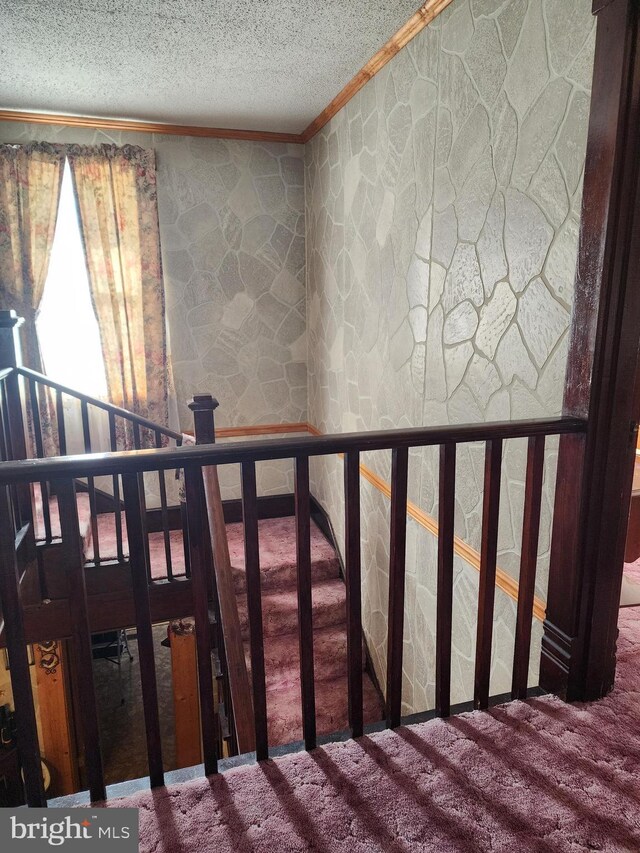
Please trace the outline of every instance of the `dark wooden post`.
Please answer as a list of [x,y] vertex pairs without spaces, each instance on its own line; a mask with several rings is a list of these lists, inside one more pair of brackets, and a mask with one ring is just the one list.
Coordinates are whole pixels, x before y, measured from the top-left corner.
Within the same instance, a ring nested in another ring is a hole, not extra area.
[[[15,373],[7,377],[6,382],[11,452],[14,459],[27,459],[27,446],[19,377]],[[23,318],[17,316],[15,310],[0,310],[0,369],[22,366],[22,359],[19,329],[24,322]],[[20,483],[17,488],[20,516],[23,523],[32,519],[32,512],[29,485]]]
[[640,58],[637,51],[640,4],[637,0],[594,0],[593,11],[598,18],[590,120],[587,147],[577,272],[563,414],[588,418],[587,437],[563,436],[560,443],[547,610],[541,660],[540,685],[569,699],[595,699],[604,695],[612,688],[615,672],[615,649],[628,505],[631,488],[640,399],[637,365],[640,334],[640,200],[638,179],[640,158]]
[[196,444],[209,444],[215,442],[215,430],[214,417],[213,413],[219,404],[217,400],[210,395],[194,395],[193,399],[188,405],[189,409],[193,412],[194,420],[194,432]]

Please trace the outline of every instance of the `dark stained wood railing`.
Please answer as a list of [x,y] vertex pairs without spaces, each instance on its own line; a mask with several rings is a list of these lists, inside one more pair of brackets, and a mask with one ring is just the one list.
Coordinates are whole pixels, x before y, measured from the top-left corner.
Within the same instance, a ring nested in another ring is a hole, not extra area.
[[[306,748],[314,748],[316,741],[309,529],[311,515],[309,473],[310,457],[345,453],[345,497],[349,723],[355,737],[363,732],[359,468],[360,454],[367,450],[391,450],[392,458],[388,639],[387,646],[386,717],[389,728],[399,725],[402,718],[402,649],[405,614],[404,606],[407,492],[410,448],[440,446],[440,464],[436,678],[436,713],[445,717],[450,711],[450,686],[456,445],[480,440],[486,443],[485,481],[474,702],[478,708],[488,707],[491,657],[502,442],[517,438],[529,439],[522,549],[522,594],[518,607],[513,676],[514,697],[526,693],[536,563],[545,436],[582,433],[586,425],[580,419],[554,419],[411,429],[182,447],[7,462],[0,464],[1,517],[8,523],[12,505],[12,485],[52,481],[59,501],[67,561],[73,647],[86,678],[81,686],[82,732],[93,799],[104,796],[90,658],[90,624],[80,546],[74,481],[79,478],[122,477],[131,558],[130,565],[136,625],[139,639],[150,781],[153,786],[163,782],[151,624],[150,600],[158,583],[149,576],[148,540],[142,482],[145,472],[159,473],[179,467],[185,470],[186,507],[196,639],[205,773],[216,773],[220,754],[220,719],[214,698],[212,653],[218,629],[223,628],[219,653],[230,688],[227,700],[239,751],[255,749],[259,760],[269,756],[261,603],[256,474],[256,462],[267,459],[295,459],[298,613],[303,731]],[[252,696],[246,667],[228,551],[217,472],[219,465],[241,464],[242,497],[245,537]],[[5,609],[5,633],[15,651],[22,640],[22,608],[15,587],[16,557],[11,539],[3,538],[1,592],[13,606]],[[213,439],[212,398],[201,397],[196,405],[197,421],[207,437]],[[19,711],[29,717],[29,691],[22,682],[18,686]],[[41,794],[32,776],[26,779],[31,803],[40,802]],[[19,666],[13,677],[21,681]]]
[[[111,452],[128,449],[122,445],[128,436],[135,450],[144,447],[162,448],[172,441],[177,447],[183,443],[181,434],[98,398],[94,398],[56,382],[44,375],[23,367],[9,368],[0,380],[0,388],[4,392],[5,379],[10,382],[10,377],[25,383],[26,390],[25,397],[29,404],[28,411],[33,434],[33,448],[38,459],[47,457],[41,414],[47,393],[55,400],[55,430],[60,456],[67,455],[69,440],[65,411],[65,397],[75,401],[79,407],[81,437],[84,454],[95,452],[91,415],[93,409],[106,413],[108,428],[108,445]],[[115,557],[119,563],[126,560],[122,515],[122,491],[119,474],[111,477],[112,494],[111,509],[116,541],[116,555],[101,553],[99,515],[106,512],[104,505],[99,509],[95,476],[86,477],[86,489],[89,498],[91,537],[91,562],[98,567],[104,560],[111,561]],[[159,471],[157,475],[161,530],[163,537],[167,579],[172,580],[174,576],[171,543],[172,523],[170,519],[165,473]],[[48,481],[42,481],[39,485],[42,498],[42,513],[45,542],[50,543],[53,538],[50,507],[51,491]],[[189,575],[188,550],[185,545],[185,574]],[[7,450],[11,459],[26,458]],[[6,395],[0,392],[0,405]],[[14,393],[14,410],[17,398]],[[186,523],[181,526],[186,533]]]

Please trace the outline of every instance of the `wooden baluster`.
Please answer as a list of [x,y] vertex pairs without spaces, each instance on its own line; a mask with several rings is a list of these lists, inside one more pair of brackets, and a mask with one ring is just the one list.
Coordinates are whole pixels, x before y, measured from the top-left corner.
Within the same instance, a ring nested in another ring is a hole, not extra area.
[[303,735],[306,750],[314,749],[316,745],[316,731],[312,603],[310,533],[309,457],[305,456],[295,458],[295,502],[297,569],[298,624],[302,709]]
[[[24,777],[27,805],[31,807],[45,807],[46,803],[43,782],[34,701],[32,691],[27,647],[25,636],[18,569],[13,536],[3,535],[0,539],[0,597],[4,616],[6,645],[9,657],[11,682],[16,715],[19,724],[16,731],[17,743]],[[8,487],[0,487],[0,531],[14,531],[14,522],[10,500],[10,493]]]
[[452,636],[453,578],[455,498],[456,448],[455,443],[447,443],[440,446],[438,529],[437,611],[436,630],[436,678],[435,693],[436,715],[446,718],[450,713],[450,699]]
[[[188,526],[186,514],[186,508],[185,501],[180,500],[180,516],[182,532],[182,540],[185,565],[185,575],[188,579],[190,576],[190,556],[188,540]],[[178,447],[182,446],[182,439],[176,439],[176,446]],[[175,473],[177,479],[180,475],[180,470],[176,469]]]
[[56,389],[56,415],[59,449],[59,453],[62,457],[67,455],[66,431],[65,420],[62,392],[58,389]]
[[344,472],[345,492],[345,557],[347,624],[348,692],[349,723],[354,739],[363,735],[363,674],[361,596],[361,552],[360,531],[361,529],[359,451],[350,451],[345,456]]
[[[21,389],[22,377],[13,371],[5,380],[8,410],[9,440],[13,460],[25,459],[28,457],[27,444]],[[22,363],[19,328],[24,321],[12,310],[0,310],[0,368],[19,367]],[[31,485],[25,482],[16,485],[19,509],[18,515],[21,526],[33,520]],[[29,536],[29,549],[35,559],[35,539],[32,527]]]
[[[39,397],[35,380],[29,378],[28,382],[35,448],[37,458],[44,458],[44,447],[39,404]],[[50,491],[48,482],[42,480],[39,484],[41,494],[45,539],[49,543],[52,539],[52,532],[50,512]]]
[[[113,475],[112,479],[116,541],[117,559],[119,563],[124,561],[122,513],[120,494],[120,483],[118,475]],[[111,452],[117,452],[117,437],[115,415],[109,411],[109,417],[110,448]]]
[[267,714],[261,593],[257,501],[256,471],[254,462],[246,462],[241,465],[242,485],[242,502],[247,593],[247,605],[249,622],[255,735],[257,760],[266,760],[268,756]]
[[512,684],[512,699],[525,699],[527,694],[529,663],[539,536],[544,465],[545,436],[531,436],[528,441],[528,450],[519,581],[517,615]]
[[[95,490],[95,482],[93,477],[89,476],[87,480],[90,508],[93,554],[94,563],[98,565],[100,561],[99,536]],[[81,400],[81,411],[84,446],[84,450],[86,454],[91,454],[92,450],[88,406],[87,401]]]
[[199,691],[202,727],[202,741],[204,764],[206,776],[218,772],[217,734],[219,730],[219,721],[213,694],[213,673],[211,655],[211,638],[208,597],[210,562],[210,549],[207,545],[208,530],[201,468],[187,466],[184,471],[186,495],[186,508],[188,524],[188,533],[196,631]]
[[499,512],[502,439],[493,439],[486,442],[480,570],[474,690],[474,709],[487,709],[489,701],[489,693],[495,590]]
[[[13,449],[11,443],[11,431],[9,413],[9,402],[6,379],[0,383],[1,402],[1,447],[2,461],[9,461],[13,459]],[[22,519],[18,488],[15,484],[10,487],[11,503],[13,510],[17,527],[21,527],[27,521]]]
[[133,436],[134,445],[134,449],[138,450],[141,449],[141,442],[140,427],[138,423],[134,421],[132,424]]
[[[171,547],[167,501],[165,476],[165,472],[161,470],[158,473],[159,486],[161,505],[161,513],[167,573],[167,577],[170,581],[173,577]],[[156,429],[155,434],[155,444],[156,448],[162,448],[162,435],[160,431]]]
[[395,728],[401,724],[403,640],[405,590],[406,550],[407,479],[408,471],[408,448],[397,448],[392,451],[391,492],[390,550],[388,620],[386,708],[386,722],[388,728]]
[[72,647],[76,665],[75,670],[79,674],[78,682],[74,686],[78,701],[81,734],[84,746],[86,772],[92,802],[106,799],[100,743],[98,716],[94,682],[91,634],[86,591],[84,559],[79,527],[75,485],[71,479],[61,479],[53,482],[59,505],[64,564],[67,574],[69,610],[71,619]]
[[150,783],[152,788],[164,785],[162,749],[158,704],[158,698],[149,590],[150,566],[142,474],[124,473],[122,479],[129,547],[133,597],[135,610],[142,692]]

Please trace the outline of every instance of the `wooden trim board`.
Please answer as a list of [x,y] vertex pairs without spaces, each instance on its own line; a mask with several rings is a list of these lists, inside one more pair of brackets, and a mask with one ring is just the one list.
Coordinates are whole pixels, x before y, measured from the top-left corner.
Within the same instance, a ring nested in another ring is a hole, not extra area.
[[334,117],[357,93],[376,74],[407,44],[446,8],[453,0],[427,0],[413,15],[363,67],[326,107],[307,127],[301,134],[302,143],[306,143]]
[[261,141],[302,144],[301,134],[250,130],[158,123],[125,119],[116,119],[12,110],[0,110],[0,121],[9,121],[59,125],[70,127],[75,127],[186,136],[253,141]]

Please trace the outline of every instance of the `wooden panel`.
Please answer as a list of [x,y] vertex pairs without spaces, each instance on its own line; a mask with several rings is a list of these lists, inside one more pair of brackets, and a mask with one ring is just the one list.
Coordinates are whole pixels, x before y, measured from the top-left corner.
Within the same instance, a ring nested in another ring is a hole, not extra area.
[[395,728],[401,724],[403,640],[406,554],[406,516],[407,494],[408,452],[406,448],[392,450],[390,544],[389,587],[386,700],[386,720],[388,728]]
[[301,144],[303,140],[300,134],[236,129],[173,124],[120,119],[110,119],[95,117],[11,110],[0,110],[0,121],[12,121],[72,127],[81,127],[134,132],[228,139],[290,143]]
[[197,663],[195,625],[193,618],[171,622],[168,627],[168,636],[170,640],[175,737],[176,768],[191,767],[200,763],[202,759],[200,725],[200,712],[198,690]]
[[243,463],[242,468],[242,499],[248,618],[249,622],[253,701],[256,755],[258,760],[266,760],[268,755],[267,711],[266,694],[261,591],[256,476],[255,463]]
[[316,744],[315,694],[312,607],[310,532],[310,519],[309,460],[305,455],[295,459],[295,493],[297,572],[298,622],[302,708],[303,736],[306,750],[314,749]]
[[75,744],[73,734],[73,712],[68,690],[68,674],[65,670],[66,666],[64,642],[58,640],[33,645],[43,754],[51,776],[51,783],[48,793],[49,797],[60,796],[76,792],[80,789]]
[[474,709],[484,709],[488,707],[494,607],[499,510],[502,445],[501,438],[486,442],[483,502],[481,558],[478,600],[478,611],[474,691]]
[[85,582],[84,561],[79,531],[76,497],[73,480],[57,480],[52,484],[58,497],[63,545],[65,550],[69,592],[68,604],[71,621],[71,638],[76,671],[79,676],[74,686],[80,712],[79,725],[83,740],[87,778],[92,802],[103,800],[107,797],[104,782],[94,681],[90,627]]
[[540,436],[529,439],[528,449],[520,567],[519,580],[519,588],[512,685],[512,699],[525,699],[527,691],[531,636],[533,603],[536,575],[544,466],[545,437]]
[[238,610],[238,604],[233,579],[218,477],[216,466],[209,466],[203,470],[206,509],[212,545],[217,590],[226,659],[226,673],[230,690],[237,746],[240,753],[252,752],[255,748],[255,738],[251,691],[249,683]]
[[436,712],[438,716],[447,717],[450,713],[450,695],[451,673],[454,539],[456,458],[456,444],[445,444],[440,447],[439,496],[439,528],[438,551],[437,586],[436,651],[436,673],[435,694]]
[[376,74],[412,39],[420,32],[442,11],[447,7],[452,0],[427,0],[416,12],[397,32],[364,66],[329,104],[307,127],[302,134],[302,141],[306,143],[340,111],[369,80]]
[[122,476],[128,539],[129,543],[133,598],[135,610],[138,648],[149,774],[151,787],[158,787],[164,784],[162,745],[158,707],[158,697],[152,625],[148,584],[150,569],[148,562],[148,540],[144,525],[145,512],[144,511],[142,475],[126,474]]
[[[17,743],[24,775],[27,805],[37,807],[46,805],[41,769],[39,744],[24,627],[17,566],[12,537],[2,536],[0,540],[0,598],[5,616],[5,632],[10,661],[12,689],[16,714],[20,721],[17,731]],[[11,512],[9,490],[3,486],[0,490],[0,530],[13,530],[13,520]]]
[[207,542],[208,531],[205,522],[205,510],[201,468],[185,468],[185,482],[191,574],[196,630],[197,651],[203,758],[206,776],[217,773],[219,720],[213,697],[213,673],[211,655],[212,642],[209,615],[209,587],[208,576],[211,569],[207,559],[209,554]]
[[344,471],[345,485],[345,566],[347,625],[348,689],[349,724],[354,738],[363,735],[363,681],[361,591],[361,514],[360,501],[359,452],[353,451],[346,455]]
[[[549,609],[541,661],[541,685],[571,699],[597,699],[610,690],[614,682],[618,610],[622,577],[626,515],[633,477],[635,430],[640,410],[640,383],[638,379],[638,338],[640,326],[640,186],[638,167],[640,152],[640,60],[638,49],[640,8],[636,0],[615,0],[594,4],[598,11],[594,65],[574,299],[563,412],[589,418],[583,466],[576,468],[574,442],[562,441],[558,461],[558,477],[549,583]],[[562,493],[571,493],[571,503],[562,503]]]

